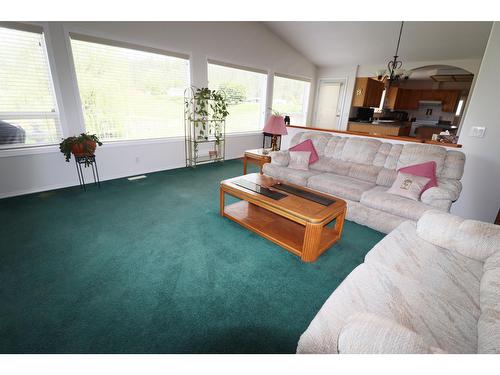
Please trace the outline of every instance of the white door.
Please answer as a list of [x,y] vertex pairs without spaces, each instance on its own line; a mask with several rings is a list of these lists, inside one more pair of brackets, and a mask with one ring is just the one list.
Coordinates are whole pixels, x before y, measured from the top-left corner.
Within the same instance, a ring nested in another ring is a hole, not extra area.
[[340,123],[343,82],[339,81],[320,81],[318,91],[318,97],[316,115],[316,120],[314,126],[320,128],[338,130]]

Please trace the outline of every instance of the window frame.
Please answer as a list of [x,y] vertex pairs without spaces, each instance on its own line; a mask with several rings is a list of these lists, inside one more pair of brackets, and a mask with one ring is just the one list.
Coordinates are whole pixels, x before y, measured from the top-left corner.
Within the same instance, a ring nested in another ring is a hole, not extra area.
[[[131,49],[144,52],[157,54],[176,58],[185,59],[188,64],[188,69],[187,79],[189,88],[192,84],[192,54],[183,52],[169,50],[162,48],[155,47],[150,45],[133,43],[107,35],[103,36],[73,28],[65,28],[66,46],[68,53],[71,67],[72,87],[75,94],[78,110],[78,115],[80,122],[80,126],[82,133],[87,131],[78,81],[72,46],[71,44],[72,36],[77,40],[106,45],[113,47]],[[146,144],[165,143],[184,140],[185,136],[181,135],[179,136],[172,136],[149,138],[125,139],[106,139],[105,141],[108,146],[113,145],[120,146]],[[184,133],[184,122],[182,128]]]
[[[237,135],[249,135],[262,134],[262,130],[265,125],[268,114],[267,108],[269,107],[268,99],[269,95],[269,79],[270,75],[268,70],[256,68],[255,67],[240,65],[228,62],[210,58],[207,58],[206,63],[206,67],[207,87],[209,87],[209,81],[208,72],[210,64],[224,67],[229,68],[241,70],[249,72],[263,74],[266,80],[265,85],[265,91],[263,97],[263,109],[261,109],[260,118],[260,124],[263,128],[259,130],[238,131],[234,132],[228,132],[226,124],[226,137]],[[274,83],[274,75],[273,77],[273,85]]]
[[[49,89],[54,100],[54,112],[41,112],[37,111],[21,112],[3,112],[3,118],[7,118],[14,119],[19,118],[19,114],[23,114],[22,120],[42,113],[44,117],[56,118],[58,120],[59,130],[61,137],[66,137],[68,133],[68,129],[63,104],[63,97],[55,67],[55,60],[50,33],[48,31],[48,22],[22,22],[0,21],[0,27],[22,31],[36,33],[41,33],[42,46],[47,67],[49,85]],[[58,143],[46,143],[44,144],[20,145],[13,144],[7,147],[0,147],[0,157],[8,157],[26,155],[49,153],[59,151]],[[41,117],[32,117],[36,119]]]
[[296,75],[292,75],[275,72],[273,75],[273,86],[270,107],[272,107],[274,102],[274,96],[275,92],[274,87],[276,77],[281,78],[299,81],[309,83],[309,90],[307,98],[307,102],[305,110],[305,122],[304,126],[307,126],[308,121],[311,117],[311,105],[313,101],[311,95],[313,91],[313,78],[304,77]]

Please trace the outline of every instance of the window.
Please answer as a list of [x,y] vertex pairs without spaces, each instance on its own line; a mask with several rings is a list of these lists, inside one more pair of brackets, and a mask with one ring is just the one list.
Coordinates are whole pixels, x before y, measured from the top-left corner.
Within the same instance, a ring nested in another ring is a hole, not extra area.
[[287,78],[275,75],[274,80],[272,109],[283,114],[289,116],[291,120],[291,124],[300,125],[305,125],[307,121],[308,107],[310,88],[310,82],[302,80]]
[[464,103],[464,99],[462,98],[461,98],[458,103],[457,108],[455,114],[455,116],[461,116]]
[[229,101],[229,114],[226,120],[226,132],[240,132],[261,131],[264,124],[266,96],[267,74],[238,68],[225,66],[213,63],[208,63],[208,73],[209,87],[213,90],[224,90]]
[[71,34],[71,44],[81,101],[83,110],[86,131],[97,134],[103,140],[132,140],[184,136],[184,120],[183,103],[184,91],[189,85],[189,65],[187,57],[177,57],[166,55],[159,51],[133,46],[104,41],[89,37]]
[[20,30],[0,25],[0,148],[31,146],[54,144],[60,142],[61,134],[58,111],[50,74],[43,33],[41,28],[27,26]]

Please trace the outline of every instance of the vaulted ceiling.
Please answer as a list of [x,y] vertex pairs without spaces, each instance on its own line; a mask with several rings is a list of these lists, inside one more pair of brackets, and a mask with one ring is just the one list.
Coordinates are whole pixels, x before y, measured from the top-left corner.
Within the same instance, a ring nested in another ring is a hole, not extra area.
[[[321,66],[357,64],[377,64],[386,61],[394,54],[401,22],[363,22],[264,22],[267,27],[316,65]],[[402,59],[408,61],[431,61],[482,58],[493,22],[405,22],[401,42],[399,54]]]

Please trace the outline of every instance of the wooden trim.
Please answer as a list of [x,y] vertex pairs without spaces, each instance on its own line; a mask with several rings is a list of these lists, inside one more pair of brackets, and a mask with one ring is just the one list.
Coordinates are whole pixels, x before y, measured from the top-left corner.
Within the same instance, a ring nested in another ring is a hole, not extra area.
[[365,133],[348,131],[334,130],[303,126],[295,125],[287,125],[287,127],[308,130],[336,133],[341,134],[362,136],[371,138],[388,139],[402,141],[406,142],[421,143],[438,145],[440,146],[454,148],[462,148],[462,144],[443,143],[435,141],[410,137],[398,136],[378,135],[374,135]]

